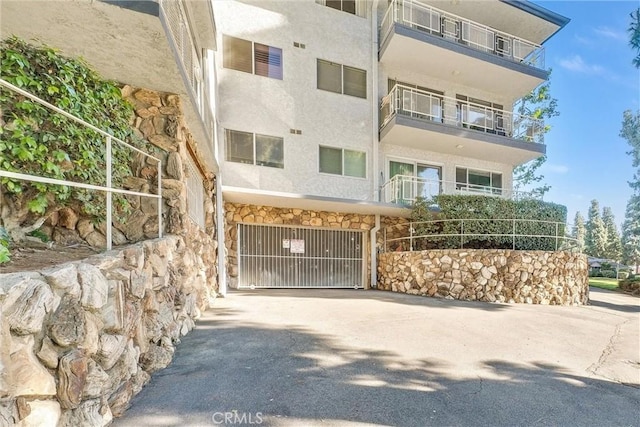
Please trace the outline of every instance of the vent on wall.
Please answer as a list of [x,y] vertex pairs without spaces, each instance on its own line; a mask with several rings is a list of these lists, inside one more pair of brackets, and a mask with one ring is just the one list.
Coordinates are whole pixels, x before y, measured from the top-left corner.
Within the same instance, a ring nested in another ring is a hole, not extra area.
[[306,48],[306,45],[302,43],[297,42],[293,42],[294,47],[304,49]]
[[290,129],[290,133],[293,134],[301,135],[302,133],[303,132],[299,129],[292,129],[294,128]]

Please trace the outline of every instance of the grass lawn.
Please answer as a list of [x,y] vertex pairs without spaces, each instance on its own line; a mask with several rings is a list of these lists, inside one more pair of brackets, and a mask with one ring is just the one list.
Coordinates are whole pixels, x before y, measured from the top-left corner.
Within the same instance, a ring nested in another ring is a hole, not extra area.
[[619,290],[618,285],[618,281],[615,279],[599,277],[589,277],[589,285],[599,288],[609,290]]

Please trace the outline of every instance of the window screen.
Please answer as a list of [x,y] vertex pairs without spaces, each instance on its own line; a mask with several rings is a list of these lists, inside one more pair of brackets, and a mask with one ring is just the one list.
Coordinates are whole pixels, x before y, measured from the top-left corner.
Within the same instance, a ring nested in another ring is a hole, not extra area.
[[229,161],[243,163],[253,164],[253,133],[231,130],[226,130],[226,159]]
[[366,71],[351,67],[345,66],[344,67],[343,75],[344,79],[344,94],[350,95],[362,98],[366,98]]
[[340,64],[336,64],[325,60],[317,59],[317,88],[337,93],[342,93],[342,78],[341,74],[342,72]]
[[255,74],[278,79],[283,79],[282,58],[282,49],[277,48],[266,45],[255,43],[254,46]]
[[256,134],[256,164],[259,165],[280,168],[284,168],[283,138],[269,136]]
[[251,73],[253,73],[252,58],[252,42],[234,37],[225,35],[223,37],[223,67],[240,71]]
[[319,169],[321,173],[325,173],[342,175],[342,150],[333,148],[325,147],[321,146],[319,150],[319,155],[320,159],[319,164]]
[[357,177],[366,178],[366,155],[364,152],[349,150],[344,149],[344,175],[349,176]]

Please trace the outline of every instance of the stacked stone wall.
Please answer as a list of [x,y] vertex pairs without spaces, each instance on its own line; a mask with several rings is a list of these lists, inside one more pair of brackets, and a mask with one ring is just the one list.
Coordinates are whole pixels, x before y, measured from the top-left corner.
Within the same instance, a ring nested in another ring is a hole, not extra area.
[[105,426],[126,409],[130,400],[149,380],[152,373],[167,366],[181,337],[190,331],[203,310],[207,309],[217,290],[215,265],[216,259],[215,241],[194,225],[186,224],[183,236],[173,236],[147,241],[86,259],[38,271],[0,275],[0,426]]
[[[124,98],[134,106],[135,116],[132,122],[133,129],[138,138],[148,141],[156,149],[150,154],[162,161],[161,177],[163,201],[162,207],[164,232],[174,234],[183,234],[188,220],[185,169],[184,164],[190,156],[197,163],[199,158],[198,147],[185,123],[178,95],[153,91],[125,85],[121,90]],[[104,248],[106,244],[106,223],[96,223],[82,213],[81,206],[75,205],[54,210],[39,230],[52,241],[62,246],[87,243],[91,246]],[[121,218],[114,218],[112,232],[112,243],[118,246],[158,237],[157,200],[153,198],[127,195],[130,212]],[[122,188],[143,193],[157,193],[157,162],[131,151],[131,164],[133,175],[124,179]],[[211,234],[215,233],[214,201],[215,197],[215,178],[212,173],[202,177],[205,194],[204,208],[206,229]]]
[[[237,223],[256,224],[267,224],[313,227],[329,229],[358,230],[365,232],[365,242],[369,239],[369,232],[375,225],[375,215],[370,215],[307,210],[291,208],[279,208],[275,207],[234,203],[228,202],[224,204],[225,210],[225,238],[227,254],[227,268],[230,285],[236,286],[238,273],[237,238]],[[369,270],[370,245],[366,243],[364,251],[367,268]],[[383,226],[387,226],[386,222],[394,223],[404,219],[382,218]],[[382,244],[382,234],[378,232],[378,245]],[[369,276],[367,273],[367,284]]]
[[585,255],[565,252],[494,250],[433,250],[410,252],[391,252],[380,254],[378,261],[378,289],[420,295],[452,299],[497,302],[562,305],[580,305],[588,303],[588,263]]

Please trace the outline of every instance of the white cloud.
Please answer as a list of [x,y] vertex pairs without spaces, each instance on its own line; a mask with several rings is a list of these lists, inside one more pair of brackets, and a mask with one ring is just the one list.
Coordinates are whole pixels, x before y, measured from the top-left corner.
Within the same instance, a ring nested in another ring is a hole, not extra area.
[[620,41],[627,42],[627,36],[625,32],[617,30],[605,26],[601,26],[594,29],[594,32],[604,37]]
[[589,64],[584,61],[580,55],[573,55],[573,56],[559,61],[560,66],[568,70],[587,74],[600,75],[605,74],[606,70],[602,66],[595,64]]

